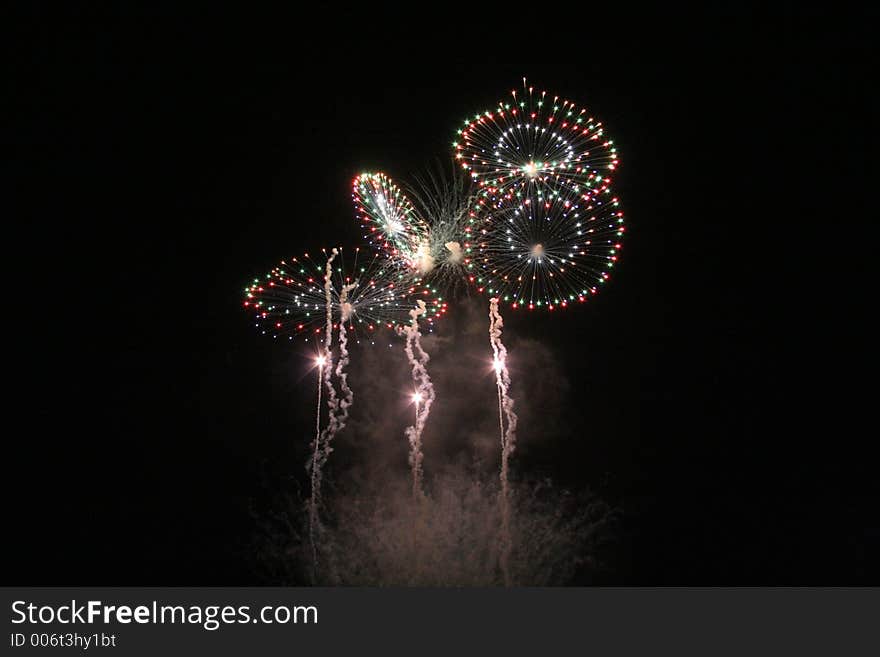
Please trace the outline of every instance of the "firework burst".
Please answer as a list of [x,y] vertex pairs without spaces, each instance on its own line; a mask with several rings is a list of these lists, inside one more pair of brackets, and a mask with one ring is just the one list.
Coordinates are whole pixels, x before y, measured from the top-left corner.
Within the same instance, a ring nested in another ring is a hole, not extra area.
[[[357,342],[383,329],[392,329],[409,320],[409,310],[420,300],[424,301],[427,309],[425,321],[429,327],[448,310],[443,297],[435,294],[436,288],[431,288],[380,253],[364,253],[359,249],[353,249],[348,259],[340,248],[333,264],[330,291],[333,322],[343,322],[347,330],[354,333]],[[327,251],[322,249],[320,258],[307,254],[286,259],[261,278],[257,278],[245,288],[244,308],[252,313],[256,326],[263,334],[292,339],[297,337],[322,343],[326,317],[326,302],[324,282]]]
[[475,198],[474,191],[467,178],[454,167],[450,170],[438,164],[415,179],[415,184],[409,186],[408,191],[418,215],[424,219],[427,230],[410,265],[420,277],[432,284],[448,291],[453,291],[467,283],[467,272],[473,253],[472,243],[476,219],[472,210]]
[[603,124],[594,118],[589,111],[557,96],[535,91],[523,79],[523,91],[512,91],[510,100],[498,103],[494,110],[487,110],[466,120],[453,144],[456,160],[480,187],[492,187],[503,191],[517,187],[521,193],[529,194],[536,190],[556,190],[569,185],[589,185],[591,178],[606,177],[617,168],[619,160],[614,142],[607,135]]
[[619,164],[617,150],[601,122],[572,102],[534,90],[523,79],[524,91],[512,91],[511,100],[466,121],[454,146],[456,160],[476,184],[478,190],[471,207],[472,257],[468,265],[468,279],[480,290],[510,307],[553,310],[586,300],[603,286],[619,257],[625,230],[620,200],[612,190],[612,174]]
[[516,194],[513,190],[501,194],[490,188],[479,202],[476,213],[481,219],[474,244],[475,254],[470,265],[470,278],[479,291],[488,293],[510,307],[553,310],[584,301],[599,290],[608,279],[620,253],[625,229],[620,201],[607,184],[588,189],[572,186],[562,192],[543,193],[535,189],[531,195]]
[[428,233],[428,229],[424,222],[417,216],[412,204],[403,192],[384,173],[363,173],[355,178],[353,184],[353,200],[357,217],[366,232],[364,236],[369,243],[387,254],[398,263],[412,263],[417,257],[418,249]]

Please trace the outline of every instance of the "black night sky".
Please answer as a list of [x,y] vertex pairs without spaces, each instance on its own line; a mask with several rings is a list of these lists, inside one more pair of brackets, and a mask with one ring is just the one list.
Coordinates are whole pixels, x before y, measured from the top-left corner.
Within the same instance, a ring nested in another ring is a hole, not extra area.
[[[515,465],[575,488],[588,486],[624,512],[609,568],[577,583],[694,585],[879,584],[880,526],[871,391],[869,294],[858,291],[869,273],[865,223],[875,216],[860,191],[876,174],[876,14],[846,19],[807,12],[595,16],[586,6],[524,13],[414,6],[402,13],[368,4],[355,14],[341,8],[246,17],[173,12],[61,13],[36,5],[11,21],[17,35],[7,43],[7,171],[15,202],[7,211],[6,395],[6,584],[218,585],[259,583],[249,559],[254,507],[280,487],[302,483],[314,392],[301,351],[259,336],[240,308],[241,287],[287,254],[361,239],[351,206],[350,181],[359,171],[381,169],[401,180],[448,154],[459,121],[505,96],[523,78],[589,106],[612,131],[623,158],[615,183],[626,208],[629,233],[615,278],[595,301],[557,316],[513,316],[508,332],[546,344],[567,386],[547,429],[533,422],[520,430],[533,436]],[[542,371],[518,373],[540,387]]]

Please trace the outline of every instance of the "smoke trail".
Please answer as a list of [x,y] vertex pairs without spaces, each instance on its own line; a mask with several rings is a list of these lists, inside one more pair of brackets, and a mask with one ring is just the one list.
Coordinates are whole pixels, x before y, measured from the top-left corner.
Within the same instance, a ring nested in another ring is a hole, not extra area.
[[331,381],[332,363],[332,342],[333,316],[331,275],[332,271],[331,264],[338,251],[335,247],[327,263],[325,276],[326,318],[325,356],[328,372],[325,378],[328,400],[328,424],[321,436],[321,447],[318,458],[318,480],[320,485],[320,471],[332,452],[331,443],[336,434],[346,426],[350,408],[353,402],[353,393],[348,384],[345,369],[350,361],[347,345],[347,332],[343,324],[351,317],[352,308],[348,300],[348,294],[358,283],[345,284],[340,292],[341,317],[339,326],[340,346],[339,360],[335,372],[340,381],[340,386],[343,397],[339,398]]
[[[340,386],[343,397],[339,402],[340,415],[336,416],[337,431],[345,427],[353,401],[353,392],[347,382],[348,373],[344,371],[350,361],[349,353],[347,349],[347,332],[345,326],[345,322],[349,321],[352,311],[352,307],[348,300],[348,293],[359,284],[355,282],[350,284],[344,285],[340,293],[340,299],[341,317],[339,327],[339,336],[340,354],[335,373],[340,382]],[[332,451],[329,441],[333,435],[329,435],[324,445],[324,460],[326,461]]]
[[[324,285],[326,305],[326,324],[324,354],[320,360],[318,416],[316,420],[316,427],[320,428],[320,390],[321,378],[327,389],[328,417],[328,426],[316,435],[310,467],[311,471],[311,494],[309,504],[309,533],[313,559],[314,574],[316,577],[318,564],[317,553],[317,536],[322,528],[320,520],[322,469],[329,453],[328,442],[339,429],[337,415],[339,402],[331,380],[332,368],[332,263],[339,251],[334,247],[325,266]],[[347,362],[347,350],[343,352]],[[324,368],[328,373],[324,377]]]
[[[513,399],[509,396],[510,378],[506,362],[507,351],[501,339],[503,323],[498,307],[498,298],[491,298],[489,312],[490,325],[489,330],[490,341],[493,351],[499,402],[499,419],[501,434],[501,468],[500,472],[501,490],[502,541],[501,552],[501,566],[506,585],[510,585],[509,567],[511,547],[510,514],[510,496],[508,476],[509,458],[515,447],[517,416],[515,412]],[[504,424],[505,418],[507,422],[506,431]]]
[[411,322],[409,326],[403,328],[406,338],[405,351],[412,368],[412,372],[416,393],[416,421],[414,425],[407,428],[405,432],[410,445],[409,463],[412,469],[412,485],[414,498],[424,498],[422,481],[423,473],[422,433],[435,397],[434,389],[426,367],[430,358],[421,345],[421,335],[418,325],[418,318],[427,311],[424,301],[418,300],[418,306],[410,311]]
[[[312,447],[313,451],[311,466],[311,494],[309,504],[309,533],[313,559],[313,567],[317,569],[317,551],[315,537],[319,522],[318,512],[320,477],[318,466],[321,433],[320,428],[321,408],[324,365],[324,360],[322,356],[319,360],[319,372],[317,390],[316,425],[316,432]],[[316,572],[312,574],[316,577]]]
[[[326,463],[333,450],[331,443],[336,434],[345,427],[348,419],[350,406],[353,402],[353,392],[348,385],[345,369],[350,361],[349,353],[347,349],[347,332],[344,325],[344,321],[350,319],[351,305],[347,300],[348,294],[358,283],[344,285],[340,293],[340,300],[343,319],[340,320],[339,329],[340,353],[335,373],[340,382],[340,386],[343,397],[339,398],[332,384],[328,368],[328,374],[325,378],[325,382],[328,393],[328,407],[329,411],[328,424],[322,433],[321,443],[322,447],[318,460],[319,470]],[[330,365],[330,347],[332,332],[332,305],[329,282],[330,261],[328,261],[325,279],[325,290],[327,294],[327,351],[326,355],[328,366]],[[334,248],[333,255],[338,252]]]

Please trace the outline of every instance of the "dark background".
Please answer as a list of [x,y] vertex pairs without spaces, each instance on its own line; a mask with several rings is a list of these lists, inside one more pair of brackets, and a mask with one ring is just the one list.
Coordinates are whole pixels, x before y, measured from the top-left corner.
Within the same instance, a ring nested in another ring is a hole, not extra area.
[[462,118],[497,102],[526,75],[536,85],[588,105],[609,127],[623,155],[616,183],[627,212],[629,231],[617,275],[593,305],[559,316],[510,319],[510,330],[546,340],[561,361],[573,400],[543,450],[532,449],[521,464],[573,486],[590,486],[626,512],[614,565],[598,581],[614,584],[880,584],[880,526],[871,416],[873,375],[867,282],[872,255],[867,225],[877,214],[862,191],[876,176],[876,14],[845,16],[806,11],[599,15],[586,6],[486,10],[417,6],[401,12],[370,5],[353,14],[344,9],[248,17],[171,11],[59,12],[37,5],[6,22],[7,168],[13,203],[5,215],[7,355],[5,584],[242,584],[256,581],[246,554],[254,526],[250,507],[286,474],[302,481],[302,440],[310,425],[312,384],[299,354],[256,335],[239,306],[242,285],[286,254],[360,239],[350,204],[350,179],[363,169],[381,169],[400,180],[446,153]]

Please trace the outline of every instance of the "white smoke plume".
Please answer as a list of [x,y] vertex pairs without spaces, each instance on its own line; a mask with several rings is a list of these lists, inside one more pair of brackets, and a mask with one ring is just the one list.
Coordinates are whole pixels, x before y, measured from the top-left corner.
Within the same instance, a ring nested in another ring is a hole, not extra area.
[[462,262],[463,255],[460,243],[455,241],[449,241],[444,244],[444,246],[450,253],[447,259],[451,264],[458,264]]
[[416,252],[414,260],[414,264],[416,268],[423,276],[431,272],[435,266],[435,258],[432,254],[429,240],[423,240]]
[[[322,474],[332,465],[337,476],[331,489],[329,479],[322,483],[321,527],[316,539],[320,569],[313,578],[307,519],[296,482],[288,478],[283,461],[272,460],[269,465],[290,490],[277,499],[276,478],[272,477],[268,512],[259,514],[261,525],[273,528],[267,544],[252,555],[266,571],[266,584],[469,586],[583,584],[585,573],[592,579],[593,561],[615,560],[618,553],[595,532],[604,515],[584,504],[582,481],[575,482],[577,499],[567,496],[565,479],[545,489],[546,478],[516,469],[517,462],[509,459],[509,541],[502,536],[498,393],[466,363],[492,362],[492,351],[486,352],[488,298],[470,297],[431,334],[422,332],[421,345],[430,356],[428,371],[441,408],[432,408],[422,437],[425,497],[413,496],[413,474],[408,459],[411,444],[403,432],[415,421],[415,407],[401,413],[400,385],[413,380],[410,360],[397,349],[366,349],[354,355],[346,369],[352,389],[361,378],[374,384],[358,388],[358,399],[344,431],[333,440],[334,451]],[[515,458],[524,447],[533,455],[540,455],[552,437],[574,429],[582,417],[570,409],[575,408],[562,364],[564,356],[548,342],[517,335],[517,348],[509,354],[510,391],[518,418]],[[503,342],[510,353],[512,318],[505,315]],[[334,320],[339,322],[338,290],[333,290]],[[504,573],[501,566],[504,545],[512,545]],[[515,377],[519,371],[541,371],[541,377]],[[521,433],[518,426],[522,422],[541,431]],[[288,372],[278,364],[279,376],[288,377]],[[416,389],[405,384],[407,398]],[[315,404],[315,388],[311,388],[310,404]],[[338,342],[333,353],[339,358]]]

